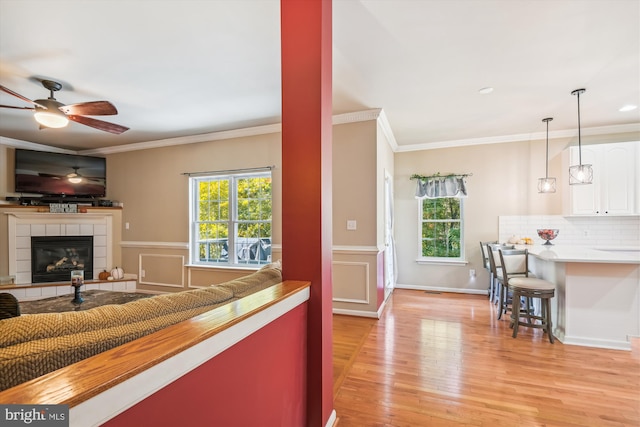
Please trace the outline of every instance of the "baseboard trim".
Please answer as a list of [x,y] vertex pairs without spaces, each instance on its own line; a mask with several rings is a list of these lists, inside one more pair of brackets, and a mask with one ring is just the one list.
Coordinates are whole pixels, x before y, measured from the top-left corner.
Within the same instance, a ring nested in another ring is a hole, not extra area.
[[484,289],[456,288],[442,287],[424,286],[416,285],[398,284],[398,282],[395,286],[396,289],[400,289],[417,290],[437,292],[460,293],[468,294],[483,295],[487,295],[488,290]]
[[379,319],[379,314],[376,312],[353,310],[333,308],[332,312],[334,313],[332,314],[346,315],[360,317],[374,318]]

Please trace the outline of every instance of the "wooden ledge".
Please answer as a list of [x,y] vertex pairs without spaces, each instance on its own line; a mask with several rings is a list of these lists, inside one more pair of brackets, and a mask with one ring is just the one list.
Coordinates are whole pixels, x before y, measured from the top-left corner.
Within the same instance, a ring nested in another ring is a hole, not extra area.
[[304,290],[310,286],[310,282],[302,281],[285,281],[268,288],[219,307],[188,320],[169,327],[32,380],[4,391],[0,392],[0,401],[4,404],[65,404],[74,407],[144,371],[197,344]]

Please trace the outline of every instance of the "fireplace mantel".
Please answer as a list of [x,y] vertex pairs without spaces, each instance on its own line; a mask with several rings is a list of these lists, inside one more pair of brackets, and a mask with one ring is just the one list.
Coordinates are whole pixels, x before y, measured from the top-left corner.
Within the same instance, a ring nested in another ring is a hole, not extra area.
[[94,236],[93,261],[93,267],[94,277],[98,277],[99,272],[111,267],[113,263],[113,214],[109,212],[73,213],[21,212],[5,212],[8,218],[8,259],[9,275],[14,276],[17,284],[31,284],[31,236],[68,236],[73,235]]
[[38,212],[29,212],[25,213],[19,212],[4,212],[5,215],[12,216],[18,218],[27,220],[32,219],[36,220],[43,218],[60,219],[64,219],[81,220],[87,218],[99,218],[109,216],[109,217],[114,216],[110,213],[95,213],[91,212],[83,213],[60,213]]

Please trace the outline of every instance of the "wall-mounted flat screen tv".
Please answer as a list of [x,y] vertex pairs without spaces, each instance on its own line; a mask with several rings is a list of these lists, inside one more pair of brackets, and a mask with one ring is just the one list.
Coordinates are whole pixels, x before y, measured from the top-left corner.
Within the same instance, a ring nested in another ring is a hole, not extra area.
[[15,193],[33,193],[37,194],[91,197],[106,197],[106,159],[101,157],[86,156],[21,149],[15,149]]

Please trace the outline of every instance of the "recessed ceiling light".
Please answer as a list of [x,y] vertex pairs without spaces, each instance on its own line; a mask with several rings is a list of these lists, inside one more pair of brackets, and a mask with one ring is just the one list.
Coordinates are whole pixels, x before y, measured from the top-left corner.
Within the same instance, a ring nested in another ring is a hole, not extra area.
[[634,110],[638,107],[635,105],[625,105],[618,110],[621,112],[625,112]]
[[494,89],[491,87],[484,87],[479,90],[479,93],[484,94],[488,94],[492,92],[493,92]]

